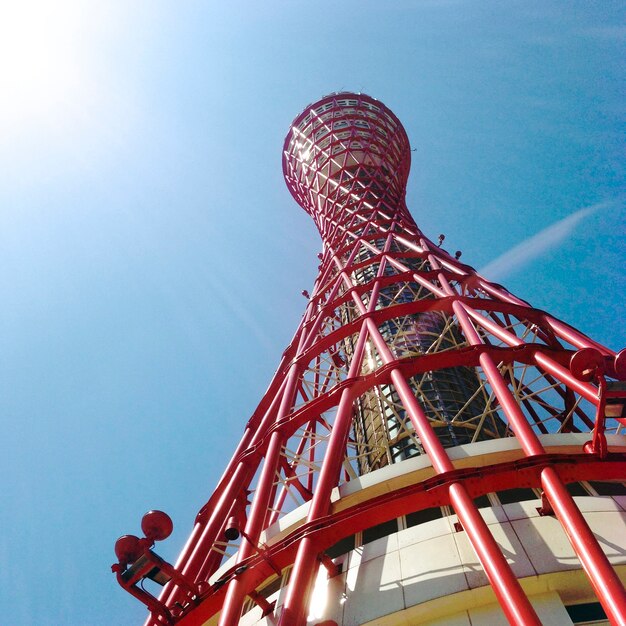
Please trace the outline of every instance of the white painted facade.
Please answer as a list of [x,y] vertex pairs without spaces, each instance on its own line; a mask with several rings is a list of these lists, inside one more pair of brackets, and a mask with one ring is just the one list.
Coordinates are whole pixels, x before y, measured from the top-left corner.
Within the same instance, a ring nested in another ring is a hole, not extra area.
[[[340,626],[387,626],[423,624],[433,626],[498,626],[507,622],[464,531],[455,529],[456,515],[450,514],[397,532],[363,545],[333,560],[341,566],[341,573],[329,579],[323,566],[319,574],[310,607],[310,626],[332,619]],[[541,502],[537,499],[479,509],[544,625],[568,625],[573,623],[565,609],[567,605],[597,601],[577,558],[558,520],[538,513]],[[622,578],[626,580],[626,496],[590,496],[575,497],[576,502],[603,549]],[[427,457],[422,456],[389,466],[348,483],[336,491],[334,506],[339,509],[355,498],[366,500],[400,481],[422,480],[432,472]],[[447,450],[457,466],[489,464],[521,456],[515,438],[483,442]],[[295,528],[305,519],[308,505],[290,513],[268,531],[265,540],[270,544]],[[580,449],[589,435],[544,435],[541,442],[550,451]],[[275,622],[255,607],[244,614],[240,621],[241,626],[270,626]],[[611,436],[609,442],[611,450],[626,450],[626,436]],[[285,587],[269,597],[279,611],[286,591]],[[234,563],[228,562],[215,574],[215,580]]]

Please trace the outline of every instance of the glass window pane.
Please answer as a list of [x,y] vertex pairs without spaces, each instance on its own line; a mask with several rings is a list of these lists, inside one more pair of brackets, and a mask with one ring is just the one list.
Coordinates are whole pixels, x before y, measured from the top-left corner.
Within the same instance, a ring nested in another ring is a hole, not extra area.
[[623,483],[615,482],[590,482],[591,485],[599,495],[607,496],[620,495],[626,495],[626,488]]
[[515,488],[507,490],[496,492],[501,504],[506,504],[537,499],[537,497],[531,488]]
[[394,533],[398,532],[398,526],[397,519],[394,519],[387,522],[370,528],[363,531],[363,543],[364,545],[371,542]]
[[440,507],[434,507],[411,513],[406,515],[406,523],[407,527],[415,526],[442,517],[442,513]]
[[571,496],[585,496],[589,495],[589,494],[582,484],[578,483],[570,483],[566,485],[566,487]]
[[606,614],[598,601],[594,603],[589,603],[573,605],[565,607],[573,623],[579,625],[594,625],[609,624]]
[[351,551],[355,548],[355,536],[351,535],[342,539],[325,551],[330,558],[334,558]]
[[492,505],[487,495],[485,494],[480,496],[474,499],[474,501],[475,505],[479,508],[484,508],[491,507]]

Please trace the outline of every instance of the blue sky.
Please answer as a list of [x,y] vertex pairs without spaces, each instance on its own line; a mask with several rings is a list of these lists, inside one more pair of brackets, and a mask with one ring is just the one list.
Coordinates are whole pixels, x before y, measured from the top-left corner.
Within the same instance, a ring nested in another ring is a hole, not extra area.
[[0,589],[4,622],[15,626],[139,624],[145,614],[138,602],[118,588],[110,571],[116,536],[138,532],[141,515],[152,507],[170,512],[176,529],[159,553],[174,560],[191,528],[195,514],[208,497],[296,327],[305,304],[300,292],[312,287],[320,244],[311,220],[294,203],[281,179],[281,146],[290,122],[307,104],[334,90],[363,91],[387,103],[405,125],[414,150],[407,202],[417,222],[431,239],[445,232],[447,250],[462,249],[464,262],[485,269],[519,296],[569,322],[616,350],[626,345],[623,322],[625,198],[623,169],[625,27],[621,2],[468,2],[452,0],[305,2],[107,2],[26,0],[0,8],[0,415],[2,426],[0,533]]

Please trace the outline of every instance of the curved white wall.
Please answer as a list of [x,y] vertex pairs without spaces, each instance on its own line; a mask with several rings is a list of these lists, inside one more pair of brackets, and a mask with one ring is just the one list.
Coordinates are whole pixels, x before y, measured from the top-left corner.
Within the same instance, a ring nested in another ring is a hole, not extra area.
[[[386,626],[423,624],[438,625],[496,626],[507,623],[464,531],[455,530],[456,515],[451,515],[405,529],[362,546],[333,560],[342,566],[342,573],[328,580],[325,568],[318,578],[310,609],[310,626],[330,619],[342,626]],[[537,510],[542,504],[538,499],[479,509],[516,575],[538,611],[543,624],[572,624],[563,605],[596,601],[588,582],[560,523],[553,517],[540,515]],[[626,579],[626,496],[581,496],[574,499],[610,560]],[[335,506],[341,508],[343,501],[368,498],[386,483],[429,470],[427,457],[418,457],[395,465],[389,466],[347,484],[336,493]],[[450,450],[460,461],[478,465],[494,461],[495,457],[516,453],[516,440],[509,439],[462,446],[456,451]],[[268,544],[291,531],[305,518],[308,506],[304,505],[287,516],[266,533]],[[261,616],[261,610],[256,606],[241,617],[240,625],[245,626],[270,626],[275,622]],[[546,435],[543,443],[558,447],[580,447],[579,435]],[[283,588],[268,598],[276,601],[279,612],[287,588]],[[626,438],[614,436],[610,442],[617,448],[625,447]]]
[[[343,573],[329,580],[319,579],[312,605],[310,625],[329,619],[345,626],[368,624],[380,626],[402,624],[506,624],[499,606],[488,607],[495,600],[483,571],[464,532],[454,532],[455,515],[409,528],[360,547],[334,561],[343,564]],[[537,597],[537,609],[542,608],[542,623],[571,624],[562,604],[593,600],[584,575],[577,560],[569,542],[557,519],[536,513],[541,501],[535,500],[479,510],[528,594]],[[626,497],[576,497],[576,501],[613,564],[626,566],[624,539],[626,535]],[[271,625],[270,621],[261,618],[259,609],[254,609],[241,618],[241,625]],[[280,606],[285,589],[271,597]],[[548,601],[544,595],[552,590],[559,594]]]

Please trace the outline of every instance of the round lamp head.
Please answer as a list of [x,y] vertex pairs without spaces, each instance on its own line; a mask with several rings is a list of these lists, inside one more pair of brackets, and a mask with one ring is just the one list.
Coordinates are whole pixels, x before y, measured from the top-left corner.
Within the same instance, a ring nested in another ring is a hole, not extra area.
[[626,380],[626,348],[616,354],[614,364],[615,368],[616,376],[619,380]]
[[597,374],[604,372],[604,359],[600,352],[593,348],[583,348],[574,353],[570,360],[570,369],[573,375],[578,379],[584,381],[590,381],[594,379]]
[[115,542],[115,553],[119,563],[127,564],[129,563],[133,563],[141,557],[142,549],[140,545],[140,540],[137,536],[131,535],[123,535]]
[[153,541],[161,541],[169,537],[173,530],[173,523],[168,514],[158,510],[151,510],[142,517],[141,528],[146,537]]

